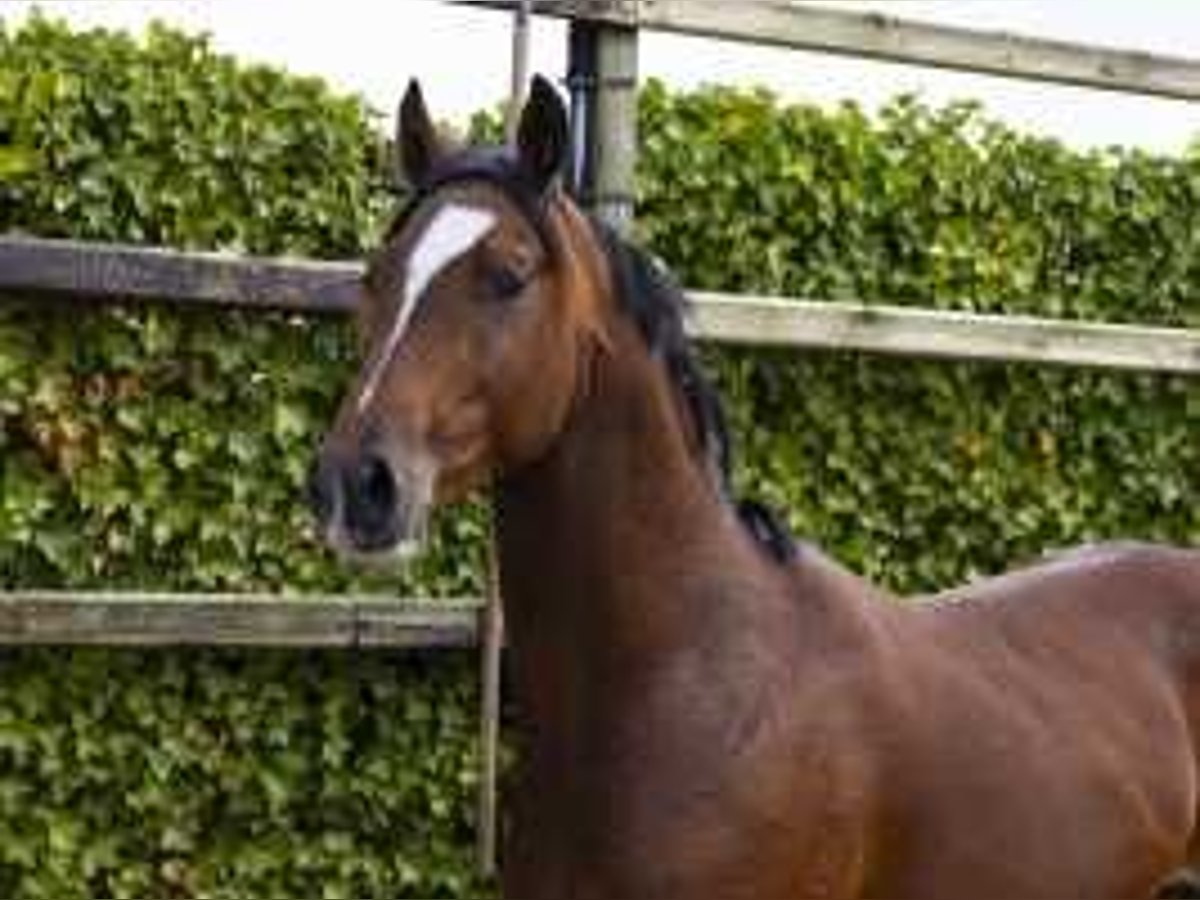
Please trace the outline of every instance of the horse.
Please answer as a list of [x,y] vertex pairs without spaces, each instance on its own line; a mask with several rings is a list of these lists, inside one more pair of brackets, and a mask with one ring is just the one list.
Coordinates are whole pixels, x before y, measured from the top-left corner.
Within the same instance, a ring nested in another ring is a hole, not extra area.
[[502,889],[511,898],[720,898],[1148,898],[1199,854],[1197,736],[1200,725],[1200,555],[1194,550],[1136,543],[1089,546],[913,604],[901,602],[790,535],[769,509],[737,498],[729,485],[730,442],[720,403],[684,333],[685,297],[667,271],[637,246],[580,210],[558,177],[567,145],[567,113],[553,85],[535,79],[512,146],[467,149],[437,134],[417,82],[411,82],[399,108],[396,157],[413,192],[365,268],[358,315],[363,357],[318,452],[308,490],[323,541],[349,558],[404,559],[420,548],[431,509],[491,489],[519,751],[501,867]]

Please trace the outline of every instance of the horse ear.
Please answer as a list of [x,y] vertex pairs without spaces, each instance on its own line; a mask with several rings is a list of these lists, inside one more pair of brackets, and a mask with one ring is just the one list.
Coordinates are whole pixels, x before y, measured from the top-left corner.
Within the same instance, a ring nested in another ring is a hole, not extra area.
[[540,188],[545,188],[561,169],[568,142],[568,122],[566,110],[558,93],[549,80],[538,74],[533,80],[528,101],[522,113],[518,129],[517,140],[518,157],[522,166]]
[[442,153],[442,148],[434,125],[429,115],[419,83],[414,78],[409,84],[399,107],[395,143],[399,166],[396,173],[398,182],[416,185],[421,183]]

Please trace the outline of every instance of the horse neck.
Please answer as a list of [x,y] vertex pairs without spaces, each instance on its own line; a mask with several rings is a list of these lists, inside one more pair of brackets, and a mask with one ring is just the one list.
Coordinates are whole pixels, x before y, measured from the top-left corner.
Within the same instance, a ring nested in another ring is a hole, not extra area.
[[733,529],[733,518],[681,430],[676,401],[658,366],[641,350],[626,347],[640,338],[624,323],[613,330],[611,350],[597,352],[588,375],[587,397],[575,410],[565,431],[541,460],[502,482],[497,511],[506,612],[515,641],[543,635],[555,645],[598,639],[610,650],[650,647],[685,625],[681,620],[696,610],[687,608],[688,584],[701,582],[705,572],[727,566],[731,556],[744,566],[746,553]]
[[[696,451],[679,400],[660,363],[650,357],[633,325],[620,315],[610,328],[611,348],[594,356],[586,393],[559,439],[540,461],[504,481],[498,489],[497,522],[502,587],[517,703],[540,745],[538,757],[573,759],[571,749],[587,745],[595,727],[620,731],[620,719],[639,708],[647,692],[696,669],[697,657],[714,672],[726,664],[745,668],[745,659],[796,660],[801,630],[789,571],[768,559],[743,528]],[[673,708],[670,700],[657,710]]]

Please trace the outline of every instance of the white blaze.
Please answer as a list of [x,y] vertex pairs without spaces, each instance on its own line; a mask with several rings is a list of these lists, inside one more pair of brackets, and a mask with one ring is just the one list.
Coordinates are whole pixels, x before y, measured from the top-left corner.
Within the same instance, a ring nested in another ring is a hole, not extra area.
[[392,358],[424,293],[437,276],[481,241],[496,226],[496,216],[490,211],[453,203],[441,209],[434,217],[419,238],[409,260],[402,299],[386,340],[365,381],[358,402],[358,412],[363,412],[377,390],[384,371]]

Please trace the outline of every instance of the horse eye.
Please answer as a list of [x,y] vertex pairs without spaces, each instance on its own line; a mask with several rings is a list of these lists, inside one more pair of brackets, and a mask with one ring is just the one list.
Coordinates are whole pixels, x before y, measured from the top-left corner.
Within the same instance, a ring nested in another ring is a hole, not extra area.
[[488,285],[492,294],[500,300],[511,300],[518,296],[527,285],[527,278],[511,267],[501,265],[489,270],[487,274]]

